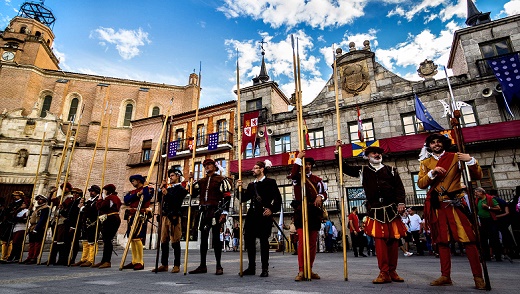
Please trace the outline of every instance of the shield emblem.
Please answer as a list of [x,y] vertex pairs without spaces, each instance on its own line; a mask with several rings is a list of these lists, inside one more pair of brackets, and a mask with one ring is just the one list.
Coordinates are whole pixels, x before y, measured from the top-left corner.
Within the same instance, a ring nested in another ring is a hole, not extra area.
[[251,127],[245,127],[244,130],[244,134],[248,137],[252,136],[251,135]]

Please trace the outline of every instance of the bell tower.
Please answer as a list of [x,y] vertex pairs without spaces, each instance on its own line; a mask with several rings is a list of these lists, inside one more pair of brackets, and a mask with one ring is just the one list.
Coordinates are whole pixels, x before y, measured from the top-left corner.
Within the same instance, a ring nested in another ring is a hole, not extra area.
[[22,65],[33,65],[43,69],[56,70],[60,69],[58,65],[59,61],[53,52],[52,47],[55,37],[52,30],[55,18],[50,9],[46,8],[43,4],[44,0],[40,3],[26,2],[22,4],[18,15],[10,21],[9,25],[0,36],[0,62],[10,62]]

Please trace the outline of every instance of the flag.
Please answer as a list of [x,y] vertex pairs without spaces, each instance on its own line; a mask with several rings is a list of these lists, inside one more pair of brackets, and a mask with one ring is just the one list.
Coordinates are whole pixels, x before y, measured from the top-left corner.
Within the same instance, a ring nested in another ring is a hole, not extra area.
[[415,95],[415,110],[417,119],[420,120],[423,124],[424,130],[429,131],[441,131],[445,129],[437,123],[433,118],[419,99],[417,95]]
[[[279,220],[278,225],[281,230],[283,230],[284,225],[283,216],[283,203],[281,206],[280,212],[280,216]],[[282,238],[282,234],[280,230],[278,232],[278,240],[280,241],[284,240]]]
[[306,122],[304,119],[304,128],[305,138],[305,142],[306,146],[310,147],[312,149],[311,143],[310,141],[309,132],[308,128],[306,124]]
[[360,118],[360,109],[358,105],[357,109],[357,113],[358,131],[358,137],[360,142],[364,142],[365,139],[364,134],[362,120]]
[[218,141],[218,132],[214,133],[212,133],[208,135],[208,150],[215,150],[217,149]]
[[193,148],[194,138],[192,137],[188,139],[187,138],[188,147],[190,151],[194,149]]
[[168,158],[172,158],[176,156],[176,154],[178,147],[178,141],[171,141],[170,143],[169,141],[168,152]]
[[268,157],[270,154],[270,147],[268,134],[266,125],[264,125],[264,134],[265,144],[265,148],[267,152]]
[[249,143],[251,143],[253,152],[254,152],[255,148],[257,131],[258,125],[258,121],[259,111],[252,111],[254,112],[245,113],[244,115],[244,119],[242,139],[242,150],[240,151],[244,151]]
[[372,146],[377,147],[381,146],[379,144],[379,140],[372,140],[374,141],[357,142],[353,142],[352,144],[352,148],[353,156],[359,156],[361,157],[365,155],[364,152],[366,148]]
[[509,105],[514,98],[520,99],[520,61],[517,53],[514,53],[490,60],[487,60],[488,64],[492,70],[499,82],[502,88],[502,93],[504,100],[506,108],[510,115],[514,117],[509,107]]
[[286,164],[289,165],[294,164],[295,160],[297,156],[297,152],[295,151],[293,152],[282,153],[282,164]]

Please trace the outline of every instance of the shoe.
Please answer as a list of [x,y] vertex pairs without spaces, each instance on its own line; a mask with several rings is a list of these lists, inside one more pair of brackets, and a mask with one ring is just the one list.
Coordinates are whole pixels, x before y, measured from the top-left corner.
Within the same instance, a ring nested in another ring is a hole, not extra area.
[[404,252],[404,256],[409,257],[413,255],[414,254],[410,252],[406,252],[405,254]]
[[217,266],[215,275],[223,275],[223,269],[222,267],[218,267]]
[[268,277],[269,275],[268,271],[267,269],[263,269],[260,275],[260,277]]
[[70,265],[71,266],[75,267],[76,266],[80,266],[85,262],[87,261],[81,261],[80,259],[80,261]]
[[171,273],[179,273],[180,271],[180,266],[174,266],[171,271]]
[[164,266],[162,265],[158,267],[159,268],[153,269],[150,271],[152,272],[164,272],[168,271],[168,266]]
[[200,266],[194,270],[190,271],[189,270],[189,274],[196,274],[207,273],[207,267],[205,266]]
[[111,268],[111,263],[109,262],[105,262],[98,266],[99,269],[107,268]]
[[90,267],[94,264],[91,263],[93,262],[87,261],[83,263],[79,266],[82,267]]
[[122,269],[133,269],[134,268],[134,264],[132,263],[130,263],[124,266],[123,267]]
[[377,278],[372,281],[374,283],[372,284],[376,284],[391,283],[392,281],[388,273],[384,272],[380,272],[380,273]]
[[243,274],[241,275],[254,275],[256,274],[256,270],[253,268],[249,268],[249,267],[241,273]]
[[304,279],[304,274],[303,272],[299,272],[295,278],[295,281],[304,281],[305,277]]
[[438,286],[451,285],[453,284],[451,278],[443,276],[440,276],[439,278],[435,280],[430,283],[430,286]]
[[106,263],[110,263],[108,262],[99,262],[90,266],[92,267],[90,268],[97,268]]
[[363,253],[360,253],[360,256],[365,257],[366,257],[368,256]]
[[399,276],[396,271],[390,271],[389,274],[390,277],[393,282],[404,282],[404,279]]
[[321,279],[321,277],[316,273],[311,271],[311,279]]
[[28,259],[22,263],[24,263],[24,264],[28,265],[32,265],[37,263],[37,260],[35,259]]
[[136,270],[142,270],[144,269],[144,265],[140,263],[138,263],[134,265],[133,269]]
[[483,278],[481,277],[474,277],[475,287],[480,290],[486,290],[486,284]]

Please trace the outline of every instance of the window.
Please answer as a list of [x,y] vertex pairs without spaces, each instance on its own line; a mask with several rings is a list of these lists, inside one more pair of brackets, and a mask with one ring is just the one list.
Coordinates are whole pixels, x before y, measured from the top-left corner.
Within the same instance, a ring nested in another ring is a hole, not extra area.
[[287,185],[289,186],[278,186],[279,189],[281,194],[282,200],[282,207],[284,211],[287,211],[291,209],[290,203],[291,203],[294,197],[293,196],[293,186],[291,185]]
[[256,99],[254,99],[246,102],[246,110],[247,112],[252,111],[258,110],[262,109],[262,99],[260,98]]
[[176,140],[178,143],[178,150],[184,150],[184,129],[178,129],[175,131],[175,135],[174,140]]
[[309,135],[310,147],[313,148],[319,148],[324,147],[324,131],[322,127],[321,129],[317,129],[309,130]]
[[71,101],[68,116],[68,121],[70,121],[75,120],[77,123],[77,119],[78,120],[76,116],[79,102],[79,99],[77,98],[73,98]]
[[513,118],[507,109],[504,99],[505,98],[501,95],[496,95],[496,101],[499,108],[500,114],[503,122],[504,121],[509,121],[514,119],[518,119],[519,116],[520,118],[520,103],[517,99],[513,99],[508,105],[509,110],[513,113],[514,117]]
[[419,188],[417,184],[419,179],[418,172],[413,172],[415,173],[411,173],[413,184],[415,196],[417,198],[426,199],[427,189],[423,189]]
[[46,118],[47,113],[50,109],[52,100],[52,96],[50,95],[46,95],[43,100],[43,102],[41,110],[40,117],[44,118],[45,116]]
[[25,34],[26,34],[26,29],[28,29],[24,26],[22,26],[20,30],[20,33]]
[[504,38],[483,43],[479,44],[480,48],[483,58],[489,58],[509,53],[513,52],[511,44],[509,37],[505,38]]
[[158,106],[154,106],[156,107],[153,107],[151,116],[158,116],[160,113],[160,108]]
[[469,127],[476,126],[478,125],[475,110],[474,112],[474,108],[475,106],[474,101],[468,101],[470,102],[465,102],[469,105],[461,107],[461,118],[460,122],[462,127]]
[[123,123],[123,126],[130,126],[130,123],[132,119],[133,109],[133,105],[130,103],[128,103],[125,107],[125,111]]
[[228,127],[227,120],[223,119],[217,121],[217,130],[219,134],[218,137],[218,142],[223,142],[227,141],[227,135]]
[[220,158],[215,160],[215,162],[219,164],[224,172],[223,174],[219,168],[216,173],[223,176],[226,176],[227,171],[226,170],[226,160],[223,158]]
[[274,137],[274,154],[277,154],[289,152],[291,151],[290,140],[290,135],[288,134],[285,135],[277,136]]
[[494,182],[492,176],[492,167],[490,166],[481,166],[483,176],[480,180],[472,181],[471,184],[473,189],[477,187],[481,187],[487,190],[495,188]]
[[196,162],[195,165],[195,170],[194,179],[195,181],[200,179],[204,177],[204,168],[202,164],[202,162]]
[[149,140],[144,140],[142,144],[142,160],[143,162],[147,162],[150,161],[151,157],[152,140],[151,139]]
[[256,144],[255,147],[254,153],[253,155],[252,144],[250,143],[246,145],[245,156],[246,159],[260,156],[260,148],[259,144]]
[[[364,140],[366,141],[370,141],[375,140],[375,137],[373,123],[372,119],[364,119],[366,120],[362,120],[363,129],[364,133]],[[353,121],[355,122],[350,122],[348,123],[349,131],[349,136],[350,142],[359,142],[357,121]]]
[[424,131],[424,128],[421,121],[416,118],[415,112],[409,112],[411,113],[402,114],[401,116],[403,129],[403,133],[404,135],[417,134]]
[[196,144],[197,146],[201,146],[205,145],[205,128],[204,124],[201,124],[197,126],[197,139]]

